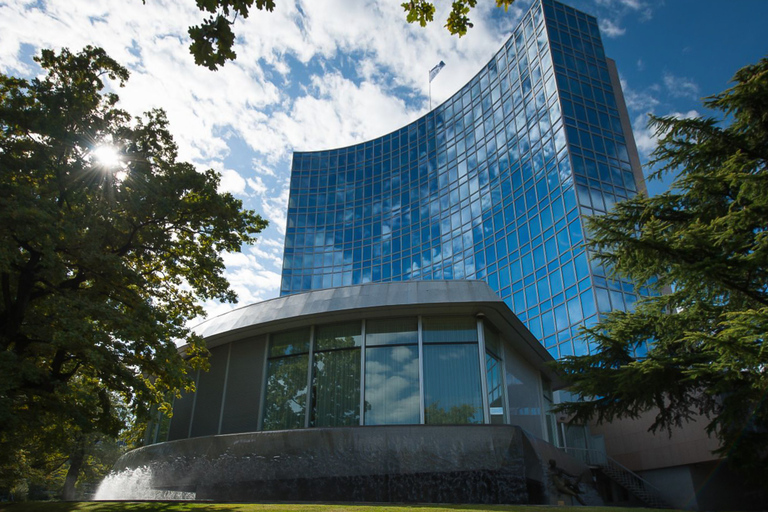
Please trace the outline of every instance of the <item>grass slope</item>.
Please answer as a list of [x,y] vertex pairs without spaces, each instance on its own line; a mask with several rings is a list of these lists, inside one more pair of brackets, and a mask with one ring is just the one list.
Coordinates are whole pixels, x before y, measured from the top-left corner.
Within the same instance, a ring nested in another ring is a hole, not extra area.
[[612,507],[556,507],[519,505],[515,506],[487,505],[372,505],[350,504],[251,504],[174,502],[25,502],[23,503],[0,503],[0,512],[166,512],[186,512],[190,511],[209,512],[217,511],[242,512],[450,512],[473,511],[523,512],[656,512],[652,509]]

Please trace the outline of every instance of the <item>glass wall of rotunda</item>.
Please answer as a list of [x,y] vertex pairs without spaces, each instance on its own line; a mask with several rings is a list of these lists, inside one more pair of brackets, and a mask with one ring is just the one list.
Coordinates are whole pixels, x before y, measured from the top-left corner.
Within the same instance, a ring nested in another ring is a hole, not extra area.
[[[210,370],[198,372],[195,391],[175,400],[173,417],[154,425],[148,435],[148,443],[218,434],[312,428],[381,425],[410,425],[515,424],[544,439],[553,439],[554,418],[547,413],[552,400],[550,379],[534,361],[514,347],[483,314],[442,316],[430,315],[359,318],[342,322],[321,321],[298,328],[245,337],[211,348]],[[532,336],[527,343],[536,344]]]

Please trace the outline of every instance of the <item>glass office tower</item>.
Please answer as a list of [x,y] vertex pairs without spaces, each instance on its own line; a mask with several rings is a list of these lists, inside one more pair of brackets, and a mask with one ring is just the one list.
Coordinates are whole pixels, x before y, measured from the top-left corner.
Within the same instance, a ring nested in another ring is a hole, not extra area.
[[430,113],[393,133],[354,146],[324,151],[294,153],[289,200],[281,295],[370,282],[442,279],[484,279],[556,358],[590,350],[578,333],[579,326],[595,324],[601,312],[632,308],[638,293],[630,284],[606,279],[605,270],[591,260],[584,247],[584,216],[601,213],[645,187],[615,65],[605,57],[596,19],[552,0],[536,0],[504,46],[468,84]]

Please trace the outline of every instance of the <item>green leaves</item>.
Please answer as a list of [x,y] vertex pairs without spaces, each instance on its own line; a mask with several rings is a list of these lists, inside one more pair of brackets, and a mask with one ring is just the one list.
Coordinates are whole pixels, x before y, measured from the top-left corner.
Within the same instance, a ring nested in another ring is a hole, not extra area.
[[[588,220],[593,235],[590,248],[616,276],[667,293],[642,299],[633,312],[612,312],[585,335],[598,349],[588,356],[567,358],[559,364],[581,396],[601,398],[561,406],[582,421],[592,417],[605,421],[654,409],[657,415],[651,429],[669,429],[698,414],[709,418],[708,430],[722,442],[720,452],[755,478],[765,478],[768,465],[768,351],[765,338],[768,331],[768,167],[768,60],[764,60],[738,71],[733,88],[707,99],[704,104],[729,116],[730,124],[723,127],[713,119],[651,118],[660,142],[654,153],[655,177],[672,172],[676,178],[670,191],[654,197],[639,196],[618,204],[611,213]],[[634,359],[634,349],[647,341],[652,347],[645,358]]]
[[[202,339],[189,333],[188,321],[203,313],[199,300],[214,299],[230,301],[237,299],[223,275],[222,251],[240,251],[267,223],[230,194],[218,194],[219,177],[213,170],[199,171],[190,164],[177,161],[177,150],[163,110],[153,110],[136,120],[116,106],[116,95],[102,94],[105,76],[122,83],[129,77],[127,71],[99,49],[89,47],[79,53],[44,51],[38,60],[48,74],[30,81],[0,75],[0,281],[0,442],[7,447],[34,429],[59,427],[73,433],[115,435],[124,425],[124,408],[140,422],[154,404],[164,404],[178,389],[190,386],[190,371],[205,365],[206,352]],[[119,168],[104,167],[91,154],[99,144],[111,144],[120,155]],[[175,341],[190,343],[186,360],[178,354]],[[9,450],[2,450],[0,466],[18,458]]]
[[236,59],[236,54],[232,48],[235,36],[230,26],[232,24],[222,15],[208,17],[200,26],[191,26],[188,32],[193,42],[190,46],[190,52],[194,57],[196,64],[204,66],[214,71],[228,60]]
[[[235,19],[239,15],[247,18],[252,7],[262,10],[273,11],[275,7],[274,0],[196,0],[197,6],[201,11],[214,14],[203,21],[201,25],[196,25],[189,28],[188,32],[192,41],[189,52],[193,55],[196,64],[204,66],[211,70],[215,70],[222,66],[228,61],[236,59],[236,54],[233,48],[235,35],[232,29]],[[233,14],[233,20],[228,19]]]
[[[227,61],[236,59],[237,55],[233,49],[235,38],[235,34],[232,28],[238,15],[246,18],[254,7],[259,10],[273,11],[276,5],[274,0],[196,0],[198,10],[212,14],[199,25],[191,26],[188,30],[191,39],[190,52],[193,56],[196,64],[215,70],[224,65]],[[473,25],[468,14],[477,4],[477,0],[454,0],[445,26],[452,35],[464,36]],[[422,27],[433,21],[436,9],[435,3],[429,0],[412,0],[401,3],[406,15],[408,23],[417,23]],[[497,7],[504,7],[505,13],[515,0],[495,0]]]
[[434,4],[426,0],[416,0],[403,3],[401,5],[407,14],[406,20],[410,23],[418,22],[423,27],[434,20],[435,7]]
[[[448,17],[445,26],[452,35],[464,36],[473,25],[468,15],[471,10],[477,6],[477,0],[454,0],[451,5],[451,9]],[[418,22],[420,26],[425,27],[428,23],[433,21],[436,8],[434,3],[428,0],[414,0],[400,4],[407,14],[406,18],[409,23],[413,23]],[[504,7],[505,13],[515,0],[496,0],[496,7]]]
[[451,11],[447,20],[446,26],[451,34],[458,34],[460,37],[466,34],[468,28],[472,28],[473,26],[468,16],[470,9],[476,7],[476,0],[458,0],[453,2]]

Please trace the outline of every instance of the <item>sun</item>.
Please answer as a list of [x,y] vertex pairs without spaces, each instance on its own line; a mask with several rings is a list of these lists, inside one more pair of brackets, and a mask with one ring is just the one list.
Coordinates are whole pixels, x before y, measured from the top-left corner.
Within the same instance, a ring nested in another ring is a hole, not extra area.
[[123,165],[117,148],[111,145],[104,144],[96,147],[91,151],[96,163],[107,169],[114,169]]

